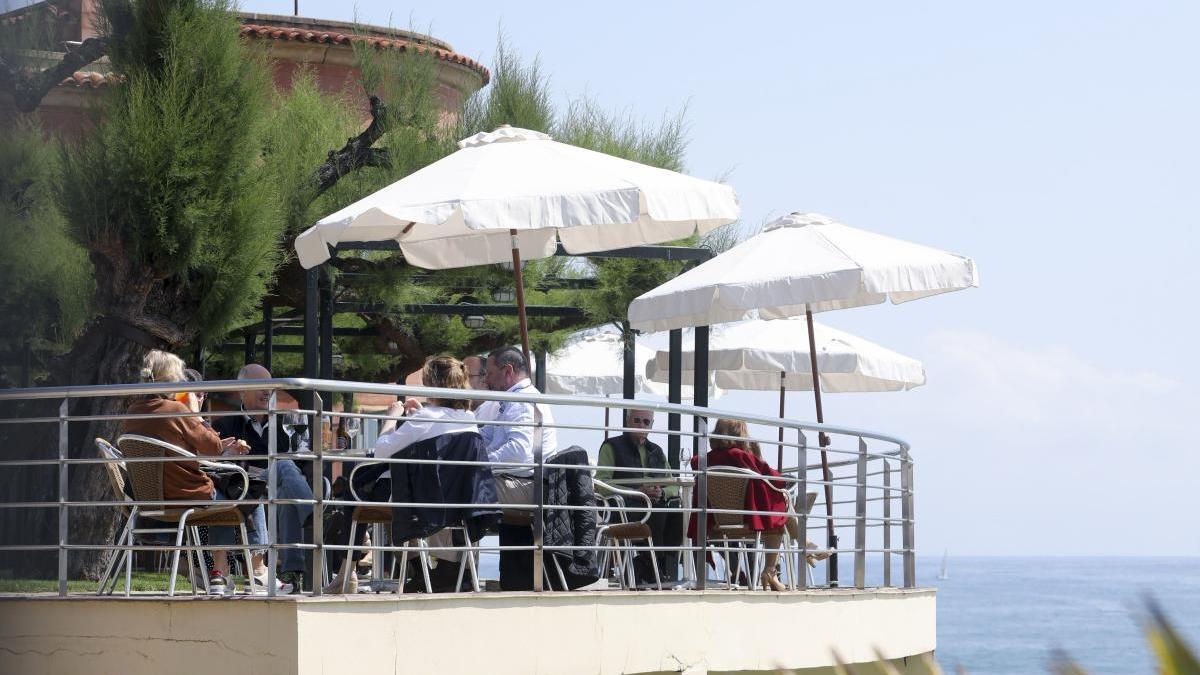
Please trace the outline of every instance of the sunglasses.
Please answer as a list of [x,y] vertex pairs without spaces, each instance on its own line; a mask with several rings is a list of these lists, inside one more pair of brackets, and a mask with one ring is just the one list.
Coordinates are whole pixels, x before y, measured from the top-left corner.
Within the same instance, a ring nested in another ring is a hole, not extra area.
[[630,418],[631,424],[644,425],[653,425],[653,417],[639,417],[635,416]]

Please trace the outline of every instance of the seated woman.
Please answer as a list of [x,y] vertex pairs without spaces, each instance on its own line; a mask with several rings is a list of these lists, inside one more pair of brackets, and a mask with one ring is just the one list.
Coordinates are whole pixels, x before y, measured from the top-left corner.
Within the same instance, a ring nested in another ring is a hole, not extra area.
[[[405,402],[398,401],[388,408],[386,415],[392,418],[404,416],[403,422],[398,425],[396,419],[389,419],[382,425],[374,449],[374,456],[388,459],[414,444],[448,434],[479,433],[469,401],[464,399],[430,399],[424,404],[415,398],[410,398]],[[420,373],[422,386],[452,389],[468,389],[468,375],[462,362],[450,356],[439,356],[428,359]],[[431,551],[435,559],[453,564],[434,565],[431,575],[432,586],[439,587],[453,586],[456,580],[459,551]],[[327,587],[327,592],[353,593],[357,585],[354,575],[348,574],[344,584],[338,578]],[[435,547],[448,547],[454,544],[449,531],[442,530],[427,538],[429,545]],[[390,479],[390,468],[378,480]]]
[[[779,549],[784,528],[793,539],[799,539],[798,523],[786,496],[763,480],[748,481],[744,510],[751,511],[774,512],[779,515],[744,515],[746,529],[762,533],[764,548]],[[757,441],[710,438],[707,466],[729,466],[752,470],[767,477],[780,477],[779,473],[762,458]],[[764,589],[780,591],[787,589],[778,579],[776,567],[780,553],[773,551],[765,554],[764,571],[760,580]],[[719,419],[712,434],[746,439],[749,435],[746,423],[740,420]],[[770,481],[775,488],[786,489],[788,485],[783,481]],[[689,536],[695,537],[695,514],[689,526]],[[697,466],[697,457],[692,457],[691,464],[694,470]],[[823,559],[827,554],[816,554],[809,557]],[[808,542],[808,548],[815,548],[815,544]]]
[[[122,423],[121,432],[148,436],[165,441],[199,456],[219,457],[223,455],[244,454],[249,448],[235,439],[222,439],[202,422],[199,416],[129,419]],[[163,465],[163,499],[168,500],[221,500],[227,498],[214,485],[212,480],[196,462],[168,462]],[[199,413],[202,397],[193,395],[181,396],[187,403],[170,394],[141,396],[131,404],[127,412],[131,414]],[[167,352],[152,350],[145,355],[140,375],[141,382],[182,382],[186,380],[184,363],[180,358]],[[233,590],[224,574],[226,557],[222,551],[212,555],[206,551],[203,557],[209,580],[209,593],[220,594]],[[257,506],[255,517],[248,518],[248,534],[251,545],[262,545],[266,529],[261,530],[254,524],[261,519],[262,506]],[[200,526],[201,545],[209,545],[209,528]],[[232,528],[214,528],[213,534],[223,530]]]

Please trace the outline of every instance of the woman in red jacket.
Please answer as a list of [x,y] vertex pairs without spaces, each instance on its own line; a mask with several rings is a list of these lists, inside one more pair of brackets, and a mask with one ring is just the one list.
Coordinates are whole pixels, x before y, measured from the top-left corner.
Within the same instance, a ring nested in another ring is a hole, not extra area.
[[[781,480],[752,480],[747,483],[744,510],[774,513],[745,515],[744,522],[747,529],[762,533],[764,549],[779,549],[784,529],[794,540],[799,538],[798,524],[787,495],[782,490],[787,490],[788,484]],[[708,467],[727,466],[748,469],[767,477],[780,478],[780,474],[762,459],[758,445],[755,441],[718,438],[710,438],[707,460]],[[764,571],[760,580],[764,589],[783,591],[787,588],[779,581],[776,570],[779,554],[777,550],[766,553]],[[719,419],[713,431],[714,435],[748,439],[749,435],[746,423],[740,420]],[[695,538],[695,514],[689,528],[689,536]],[[697,468],[697,457],[692,457],[692,469]],[[826,554],[817,554],[809,557],[823,559]],[[815,544],[809,543],[808,548],[815,548]]]

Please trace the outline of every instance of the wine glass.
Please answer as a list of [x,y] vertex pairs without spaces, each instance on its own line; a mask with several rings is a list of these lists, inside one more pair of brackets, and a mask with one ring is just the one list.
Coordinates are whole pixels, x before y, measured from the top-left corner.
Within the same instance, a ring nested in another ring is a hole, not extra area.
[[361,430],[361,418],[355,417],[342,418],[342,423],[343,429],[349,441],[349,449],[354,448],[354,440]]
[[290,412],[284,414],[283,427],[285,432],[289,437],[289,451],[293,450],[293,435],[297,444],[303,441],[304,436],[308,427],[308,419],[306,415],[296,412]]

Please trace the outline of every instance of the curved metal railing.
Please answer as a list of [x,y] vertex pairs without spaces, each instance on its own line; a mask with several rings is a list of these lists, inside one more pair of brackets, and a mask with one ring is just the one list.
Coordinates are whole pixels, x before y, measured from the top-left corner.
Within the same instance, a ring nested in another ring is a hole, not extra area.
[[[543,557],[548,550],[620,550],[622,546],[546,546],[541,536],[542,513],[546,506],[540,485],[547,469],[580,467],[548,462],[536,428],[532,463],[466,462],[371,457],[363,447],[352,453],[326,447],[325,422],[331,418],[359,418],[365,428],[356,438],[370,446],[376,427],[388,418],[385,414],[326,411],[322,402],[331,395],[382,394],[390,396],[527,402],[564,409],[642,410],[691,419],[678,431],[651,429],[653,435],[676,436],[696,460],[695,469],[685,460],[677,467],[645,470],[685,489],[679,507],[653,507],[652,511],[682,514],[685,526],[690,517],[706,523],[710,514],[768,515],[772,512],[711,508],[707,499],[710,470],[705,460],[710,439],[750,440],[711,434],[710,421],[729,417],[769,430],[754,435],[764,447],[779,447],[791,460],[776,480],[798,496],[828,487],[833,497],[829,511],[821,498],[810,512],[796,513],[799,535],[795,554],[834,552],[832,548],[808,546],[808,537],[832,524],[840,545],[825,566],[824,587],[841,586],[839,556],[852,555],[852,587],[893,586],[894,557],[900,557],[901,587],[915,587],[913,464],[908,444],[899,439],[867,430],[684,405],[637,400],[433,388],[298,378],[260,380],[36,388],[0,390],[0,430],[9,425],[58,425],[57,447],[33,449],[30,456],[0,461],[0,478],[22,467],[57,467],[57,501],[0,501],[2,510],[52,508],[58,510],[58,535],[56,543],[4,543],[0,551],[57,551],[59,594],[67,594],[67,560],[72,551],[235,550],[234,546],[89,544],[68,541],[71,510],[108,508],[197,506],[196,501],[71,501],[69,467],[118,461],[95,456],[70,457],[72,423],[192,415],[183,413],[151,415],[71,415],[72,400],[186,392],[225,393],[269,389],[271,401],[265,410],[205,412],[204,417],[251,414],[268,416],[268,447],[268,467],[268,492],[264,499],[238,501],[242,505],[264,504],[267,512],[267,595],[275,595],[275,564],[282,549],[312,550],[313,593],[321,594],[325,551],[373,550],[378,555],[403,551],[402,542],[385,545],[377,537],[369,547],[325,540],[322,517],[327,507],[379,506],[387,507],[423,505],[331,499],[326,493],[327,463],[349,466],[356,462],[476,464],[494,469],[532,469],[536,495],[529,504],[504,504],[505,509],[534,511],[532,546],[501,546],[482,542],[452,547],[423,547],[428,552],[451,549],[475,555],[521,549],[534,552],[533,589],[543,590]],[[681,556],[686,587],[704,590],[712,581],[707,574],[710,554],[730,553],[729,546],[708,541],[707,528],[698,527],[696,540],[670,546],[655,541],[652,551]],[[282,460],[312,463],[311,499],[284,499],[278,496],[277,465]],[[311,543],[278,541],[280,505],[311,504],[314,508]],[[310,416],[311,441],[306,452],[282,452],[275,417],[289,412]],[[538,413],[534,425],[555,428],[560,436],[559,448],[573,444],[595,451],[582,443],[563,443],[561,439],[600,432],[605,436],[646,430],[619,425],[546,422]],[[59,400],[58,416],[21,417],[15,404],[37,400]],[[311,393],[312,408],[282,410],[275,399],[279,390]],[[125,458],[125,463],[195,461],[177,457]],[[794,588],[809,586],[802,571],[794,568],[787,575]],[[742,544],[738,553],[762,553],[770,550],[759,544]],[[606,511],[645,513],[645,507],[605,506]],[[826,451],[831,475],[827,481],[817,455]],[[822,433],[832,441],[823,449],[809,444]],[[440,507],[471,507],[479,504],[436,504]],[[205,506],[232,502],[204,501]]]

